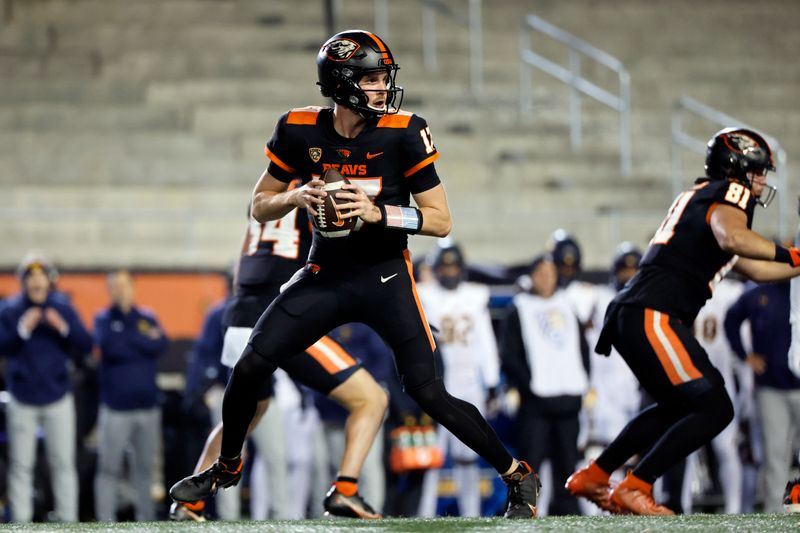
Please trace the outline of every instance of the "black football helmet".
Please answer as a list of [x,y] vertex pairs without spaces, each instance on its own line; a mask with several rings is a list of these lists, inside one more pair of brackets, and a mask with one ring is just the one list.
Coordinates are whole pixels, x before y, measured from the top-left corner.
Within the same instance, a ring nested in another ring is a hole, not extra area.
[[581,250],[579,245],[573,236],[563,229],[557,229],[551,236],[546,246],[546,250],[551,256],[559,271],[559,287],[565,287],[579,275],[581,271]]
[[[710,179],[733,179],[752,189],[752,183],[746,174],[753,172],[766,174],[767,171],[775,171],[775,167],[771,148],[763,136],[754,131],[743,128],[725,128],[714,135],[708,142],[705,165],[706,176]],[[766,193],[766,198],[758,198],[757,202],[766,208],[774,197],[776,190],[774,186],[766,185],[762,197]]]
[[619,244],[616,249],[612,262],[611,271],[611,280],[616,289],[619,290],[623,287],[630,277],[624,279],[620,276],[620,272],[624,269],[634,268],[638,268],[642,258],[642,254],[638,247],[631,243],[626,241]]
[[[445,239],[444,241],[440,242],[432,252],[429,261],[434,274],[437,280],[444,288],[452,290],[456,288],[460,282],[464,281],[466,277],[465,263],[463,254],[461,248],[449,239]],[[456,275],[450,275],[444,272],[442,267],[452,265],[457,266],[460,272]]]
[[[322,46],[317,57],[318,83],[323,96],[332,98],[334,102],[352,109],[365,118],[370,119],[378,118],[385,114],[394,114],[399,111],[403,96],[403,88],[396,85],[395,80],[398,67],[390,50],[380,38],[370,32],[362,30],[346,30],[335,35],[326,41]],[[358,84],[364,75],[376,71],[385,71],[389,76],[385,106],[383,110],[373,108],[368,105],[369,98],[366,93]]]

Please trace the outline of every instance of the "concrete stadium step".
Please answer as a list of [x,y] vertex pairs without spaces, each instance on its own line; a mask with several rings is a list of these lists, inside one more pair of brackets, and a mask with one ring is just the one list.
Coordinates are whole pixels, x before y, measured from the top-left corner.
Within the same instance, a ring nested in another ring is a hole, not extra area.
[[133,20],[143,20],[148,22],[165,24],[179,22],[187,23],[206,22],[211,19],[225,22],[250,19],[254,15],[269,12],[265,2],[258,0],[238,0],[234,2],[223,2],[216,0],[199,1],[195,0],[139,0],[132,2],[125,0],[50,0],[46,2],[19,2],[14,14],[14,20],[39,23],[50,22],[70,26],[83,26],[86,20],[97,22],[125,24]]
[[498,179],[489,187],[476,187],[471,191],[448,191],[448,197],[454,209],[464,209],[474,217],[478,214],[487,214],[486,208],[514,211],[563,209],[579,211],[584,214],[600,214],[611,211],[620,211],[653,210],[665,214],[671,202],[672,195],[669,182],[654,184],[650,186],[640,185],[620,186],[619,180],[615,181],[603,175],[598,175],[596,181],[579,187],[567,188],[559,188],[543,186],[531,180],[520,183],[504,183],[503,179]]
[[43,185],[47,183],[62,184],[69,183],[77,186],[90,187],[101,185],[141,183],[155,186],[166,185],[195,185],[200,186],[226,184],[253,186],[264,168],[264,164],[258,164],[212,159],[193,160],[153,158],[123,158],[110,162],[88,156],[75,156],[70,168],[54,177],[47,175],[53,163],[70,165],[70,158],[66,155],[56,157],[51,157],[41,161],[0,157],[0,166],[3,170],[4,185],[13,184],[23,180],[28,183]]
[[240,219],[232,217],[209,217],[187,211],[171,218],[138,209],[135,213],[122,214],[118,213],[101,218],[92,213],[59,216],[57,226],[49,219],[43,221],[42,212],[32,212],[27,216],[18,214],[12,219],[0,215],[0,231],[8,236],[9,244],[3,248],[3,257],[9,258],[9,264],[33,248],[47,250],[49,256],[60,265],[76,268],[116,267],[190,269],[225,268],[238,256],[244,227]]
[[240,220],[243,228],[246,220],[245,209],[253,188],[240,185],[227,184],[199,187],[190,184],[182,186],[154,186],[147,184],[121,185],[97,185],[89,189],[71,184],[52,184],[38,185],[27,184],[10,187],[0,200],[4,212],[15,209],[22,210],[51,209],[67,211],[74,211],[71,216],[79,216],[81,210],[92,211],[101,217],[111,215],[116,211],[132,212],[138,209],[157,211],[162,210],[169,219],[169,210],[196,210],[197,214],[207,213],[216,216],[233,216]]
[[[37,159],[30,157],[24,159],[0,156],[0,167],[4,184],[28,183],[42,185],[49,183],[91,187],[99,185],[126,184],[170,185],[217,186],[224,184],[247,187],[251,190],[265,166],[263,162],[259,163],[212,157],[174,158],[134,156],[126,156],[113,158],[95,153],[70,153],[66,150]],[[54,175],[52,169],[54,165],[61,165],[67,168]]]
[[33,102],[21,104],[0,104],[0,131],[38,131],[44,133],[57,130],[76,132],[136,130],[173,130],[186,129],[189,125],[188,112],[164,106],[90,104],[82,105]]
[[9,52],[0,52],[0,75],[5,79],[25,80],[29,79],[33,80],[74,79],[83,80],[97,78],[102,68],[102,60],[99,54],[94,52],[57,52],[51,53],[43,52],[11,51]]
[[[299,85],[280,79],[257,78],[251,79],[228,79],[221,78],[205,80],[159,81],[150,83],[146,90],[146,102],[154,104],[175,104],[181,102],[186,105],[208,104],[217,105],[261,105],[288,109],[292,107],[311,105],[326,105],[326,100],[322,98],[314,82],[309,77],[309,83]],[[278,104],[284,101],[288,104]]]
[[516,211],[495,209],[491,225],[477,219],[466,213],[454,212],[454,226],[452,237],[463,244],[470,261],[498,264],[509,264],[525,262],[544,252],[546,241],[555,229],[564,228],[574,235],[581,245],[584,257],[584,268],[608,268],[614,248],[621,242],[629,240],[644,248],[663,218],[663,213],[639,212],[620,214],[612,213],[599,215],[578,210],[565,210],[553,205],[550,209]]
[[51,83],[44,83],[40,80],[23,80],[12,79],[3,81],[3,87],[0,93],[0,104],[13,104],[33,102],[77,104],[81,103],[92,104],[104,103],[127,104],[139,102],[143,100],[146,88],[124,82],[110,82],[79,80],[61,80]]
[[126,80],[141,83],[157,80],[172,80],[222,78],[262,78],[284,76],[285,69],[265,58],[263,52],[252,52],[245,50],[233,54],[216,50],[205,51],[200,53],[190,49],[171,49],[169,50],[135,50],[124,53],[110,61],[104,62],[102,73],[104,79],[115,80]]
[[115,56],[132,49],[157,51],[162,49],[167,50],[174,48],[192,50],[199,54],[207,50],[223,50],[235,53],[241,50],[272,52],[271,39],[267,37],[271,30],[256,24],[231,23],[188,25],[177,30],[172,26],[155,26],[139,21],[124,25],[106,23],[72,31],[65,30],[60,33],[58,39],[59,46],[68,49],[87,49],[100,48],[105,56]]
[[228,139],[205,136],[183,132],[154,130],[145,132],[129,131],[110,135],[104,132],[80,132],[68,135],[58,132],[53,133],[31,132],[0,132],[0,155],[15,155],[24,156],[39,151],[46,146],[48,152],[56,154],[62,152],[73,156],[83,149],[97,153],[110,159],[122,157],[184,157],[189,158],[202,155],[209,157],[228,159],[235,158],[238,147]]

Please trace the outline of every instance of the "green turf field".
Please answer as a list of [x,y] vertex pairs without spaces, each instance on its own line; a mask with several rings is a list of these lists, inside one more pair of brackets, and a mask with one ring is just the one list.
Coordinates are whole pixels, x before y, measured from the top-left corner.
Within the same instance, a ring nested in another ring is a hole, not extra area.
[[553,517],[527,521],[511,521],[500,519],[469,519],[453,518],[423,519],[386,519],[381,521],[327,520],[242,522],[208,522],[204,524],[164,522],[106,524],[93,523],[65,524],[36,524],[12,525],[2,528],[14,531],[61,532],[67,531],[122,532],[203,531],[225,533],[255,533],[265,532],[288,533],[323,533],[440,532],[465,532],[469,533],[530,531],[543,532],[685,532],[798,532],[800,528],[800,515],[755,514],[751,515],[699,515],[668,517],[637,517],[615,516],[591,517]]

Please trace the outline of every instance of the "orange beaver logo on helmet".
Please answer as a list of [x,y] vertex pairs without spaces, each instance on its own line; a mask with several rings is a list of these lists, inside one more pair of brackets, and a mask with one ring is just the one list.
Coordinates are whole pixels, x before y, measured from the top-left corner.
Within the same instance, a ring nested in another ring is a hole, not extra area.
[[337,61],[345,61],[351,58],[361,45],[350,39],[339,39],[328,44],[327,49],[328,47],[327,56],[331,59]]

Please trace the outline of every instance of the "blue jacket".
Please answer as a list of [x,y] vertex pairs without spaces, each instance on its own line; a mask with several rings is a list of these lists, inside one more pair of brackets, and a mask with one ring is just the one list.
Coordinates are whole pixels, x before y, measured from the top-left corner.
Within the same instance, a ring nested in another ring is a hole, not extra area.
[[198,398],[204,394],[211,385],[215,382],[225,386],[228,379],[229,369],[221,363],[221,357],[224,340],[223,318],[226,302],[222,301],[212,307],[206,314],[200,335],[196,341],[189,355],[186,368],[186,380],[185,395],[194,399]]
[[749,320],[752,336],[753,351],[766,359],[766,370],[762,375],[755,374],[756,385],[780,389],[800,389],[800,380],[788,369],[788,353],[791,341],[791,329],[789,319],[790,303],[789,299],[790,289],[789,281],[778,283],[757,285],[744,292],[728,311],[725,320],[725,331],[732,349],[740,359],[745,360],[746,354],[740,336],[740,327],[744,320]]
[[63,338],[60,333],[43,323],[34,328],[29,339],[25,340],[18,333],[19,320],[25,311],[34,305],[23,292],[0,303],[0,355],[9,357],[6,380],[9,391],[17,401],[25,404],[41,406],[49,404],[59,400],[72,389],[67,363],[69,359],[83,357],[91,350],[91,338],[68,299],[64,294],[54,292],[49,294],[41,308],[53,308],[62,316],[69,326],[69,334]]
[[[126,315],[118,308],[113,306],[98,313],[95,318],[94,327],[95,344],[100,350],[99,385],[101,402],[111,408],[117,410],[147,409],[156,406],[159,400],[159,391],[156,384],[157,359],[166,349],[168,341],[154,315],[134,306]],[[145,334],[150,328],[158,328],[162,333],[160,337],[154,340]]]

